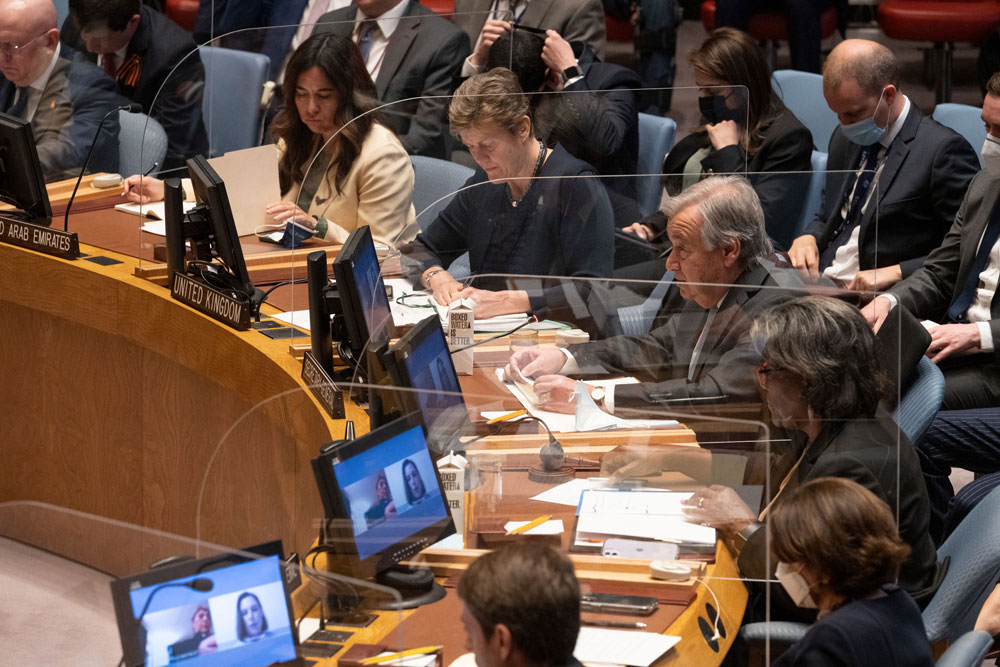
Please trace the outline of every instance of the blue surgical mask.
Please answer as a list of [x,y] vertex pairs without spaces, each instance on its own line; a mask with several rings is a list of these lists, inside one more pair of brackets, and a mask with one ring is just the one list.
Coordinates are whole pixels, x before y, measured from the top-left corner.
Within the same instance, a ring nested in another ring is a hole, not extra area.
[[862,146],[868,146],[879,142],[885,135],[888,130],[888,119],[885,127],[880,127],[876,124],[875,117],[882,102],[884,97],[884,88],[872,117],[847,125],[841,125],[841,129],[846,138],[856,144]]
[[255,232],[261,240],[281,245],[286,248],[293,249],[298,248],[306,240],[314,236],[314,232],[302,226],[289,221],[283,227],[279,225],[265,225],[257,228]]

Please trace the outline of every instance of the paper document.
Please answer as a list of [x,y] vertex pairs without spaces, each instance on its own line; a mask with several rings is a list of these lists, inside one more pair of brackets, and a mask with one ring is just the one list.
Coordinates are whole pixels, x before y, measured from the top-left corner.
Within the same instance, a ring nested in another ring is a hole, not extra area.
[[[564,533],[564,525],[562,519],[551,519],[522,533],[525,535],[558,535]],[[509,532],[530,522],[527,521],[507,521],[504,526],[505,531]]]
[[618,664],[639,667],[648,667],[680,641],[681,637],[659,634],[650,632],[589,627],[581,627],[574,651],[574,658],[585,664]]
[[[132,203],[125,203],[117,204],[114,208],[119,211],[130,214],[147,218],[151,220],[165,220],[165,204],[161,201],[143,205]],[[196,206],[195,202],[184,201],[182,210],[186,213]]]
[[577,383],[576,390],[576,432],[589,432],[601,430],[611,430],[625,428],[653,428],[678,426],[678,422],[674,420],[655,420],[625,419],[612,415],[598,407],[589,394],[583,381]]
[[606,486],[606,482],[578,478],[556,486],[530,498],[532,500],[569,506],[578,507],[581,495],[585,490],[599,488]]
[[577,543],[588,544],[609,536],[635,537],[700,546],[710,546],[716,543],[715,529],[690,522],[686,519],[681,502],[691,496],[691,492],[669,492],[642,490],[628,491],[593,489],[582,492],[578,508]]
[[309,309],[274,314],[270,317],[296,327],[300,328],[308,332],[310,329]]
[[267,145],[229,152],[219,157],[209,159],[208,162],[223,180],[232,211],[238,236],[252,235],[257,227],[267,224],[273,224],[273,219],[265,213],[265,206],[281,200],[278,178],[278,157],[276,144]]

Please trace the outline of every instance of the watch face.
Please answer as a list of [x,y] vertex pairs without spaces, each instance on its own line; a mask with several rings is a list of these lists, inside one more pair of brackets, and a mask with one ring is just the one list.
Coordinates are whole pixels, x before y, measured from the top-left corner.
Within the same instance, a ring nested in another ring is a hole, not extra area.
[[564,69],[561,75],[561,78],[564,83],[572,79],[581,75],[580,68],[575,65]]

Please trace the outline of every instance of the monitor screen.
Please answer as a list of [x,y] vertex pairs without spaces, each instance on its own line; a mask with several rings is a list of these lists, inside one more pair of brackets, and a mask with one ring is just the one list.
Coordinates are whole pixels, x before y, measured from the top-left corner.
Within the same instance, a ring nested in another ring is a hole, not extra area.
[[419,412],[427,428],[429,445],[436,454],[446,454],[448,449],[454,446],[454,440],[470,422],[467,409],[445,336],[438,316],[431,316],[421,321],[402,337],[390,350],[391,359],[390,366],[396,383],[405,389],[414,390],[400,392],[406,399],[408,405]]
[[[112,582],[112,591],[127,666],[142,664],[153,667],[181,662],[187,665],[263,667],[297,658],[289,600],[283,583],[280,556],[272,555],[260,559],[237,562],[226,556],[185,562]],[[136,620],[148,603],[140,628],[136,626]],[[203,585],[196,588],[183,585],[197,580]]]
[[39,161],[33,132],[29,123],[16,117],[0,113],[0,200],[12,205],[24,212],[32,223],[46,225],[50,224],[52,215],[50,203]]
[[427,446],[423,428],[418,419],[411,415],[394,421],[360,438],[348,442],[315,460],[314,467],[328,513],[334,532],[332,545],[338,552],[357,558],[353,572],[356,576],[372,576],[454,532],[454,527],[437,471]]
[[387,342],[393,333],[391,312],[369,226],[364,226],[353,231],[341,249],[333,263],[333,267],[349,332],[354,340],[350,341],[352,350],[359,356],[368,345],[375,346]]

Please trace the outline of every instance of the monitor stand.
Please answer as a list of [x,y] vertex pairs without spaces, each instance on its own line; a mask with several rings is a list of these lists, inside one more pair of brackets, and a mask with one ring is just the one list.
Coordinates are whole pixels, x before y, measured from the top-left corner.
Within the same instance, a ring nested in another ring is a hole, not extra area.
[[384,599],[376,601],[374,608],[381,610],[396,610],[411,609],[426,604],[432,603],[444,598],[446,594],[445,589],[435,581],[434,574],[430,569],[421,567],[408,567],[397,565],[386,570],[377,575],[376,582],[381,585],[391,588],[399,592],[402,597],[401,601],[394,599]]

